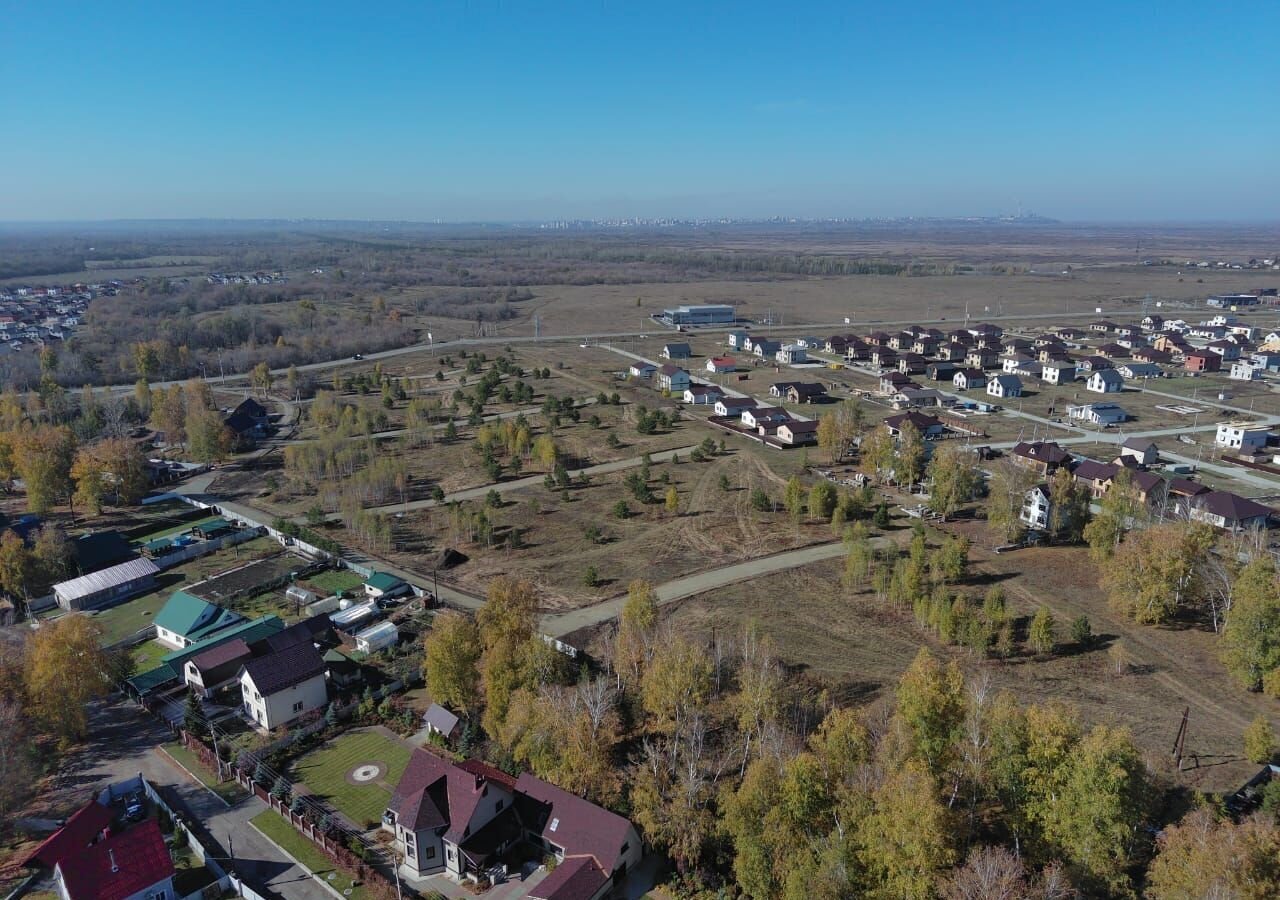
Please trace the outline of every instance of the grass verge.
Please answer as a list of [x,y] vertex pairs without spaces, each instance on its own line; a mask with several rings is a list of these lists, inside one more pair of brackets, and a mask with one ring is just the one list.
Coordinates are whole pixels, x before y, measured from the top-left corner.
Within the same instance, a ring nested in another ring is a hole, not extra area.
[[229,804],[233,804],[248,795],[235,781],[218,782],[203,766],[196,755],[178,742],[162,745],[165,752],[208,788]]
[[300,865],[323,880],[340,894],[355,900],[372,900],[372,894],[357,882],[350,874],[333,864],[316,846],[273,810],[267,809],[250,819],[249,823],[278,845]]

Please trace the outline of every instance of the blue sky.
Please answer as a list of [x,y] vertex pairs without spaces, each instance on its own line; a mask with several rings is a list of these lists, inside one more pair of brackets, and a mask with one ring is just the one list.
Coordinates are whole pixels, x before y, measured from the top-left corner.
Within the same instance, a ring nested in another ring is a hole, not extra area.
[[1021,208],[1073,220],[1274,220],[1280,216],[1280,129],[1274,60],[1280,3],[1071,3],[573,3],[77,2],[0,0],[0,119],[0,220],[162,217],[291,217],[492,220],[630,216],[875,216],[1001,214]]

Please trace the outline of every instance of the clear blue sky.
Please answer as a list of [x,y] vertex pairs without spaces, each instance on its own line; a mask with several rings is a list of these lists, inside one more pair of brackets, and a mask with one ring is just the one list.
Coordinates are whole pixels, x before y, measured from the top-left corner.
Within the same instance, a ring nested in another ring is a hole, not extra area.
[[0,0],[0,220],[162,217],[293,217],[493,220],[628,216],[878,216],[997,214],[1022,209],[1074,220],[1274,220],[1280,216],[1279,3],[1152,2],[1148,3],[862,3],[458,2],[77,2]]

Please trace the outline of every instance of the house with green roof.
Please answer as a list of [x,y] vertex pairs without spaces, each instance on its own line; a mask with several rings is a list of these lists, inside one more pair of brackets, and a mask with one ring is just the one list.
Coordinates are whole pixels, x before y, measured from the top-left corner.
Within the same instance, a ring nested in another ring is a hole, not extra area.
[[278,616],[270,615],[257,619],[244,621],[162,657],[160,666],[134,676],[128,683],[139,696],[144,696],[153,691],[177,681],[185,681],[185,663],[199,655],[224,643],[238,639],[247,644],[252,644],[285,630],[285,624]]
[[409,590],[409,585],[402,580],[388,573],[373,571],[364,584],[364,588],[366,596],[373,599],[388,598],[397,596]]
[[245,621],[243,616],[181,590],[174,592],[154,618],[157,641],[173,649],[179,650],[232,626]]

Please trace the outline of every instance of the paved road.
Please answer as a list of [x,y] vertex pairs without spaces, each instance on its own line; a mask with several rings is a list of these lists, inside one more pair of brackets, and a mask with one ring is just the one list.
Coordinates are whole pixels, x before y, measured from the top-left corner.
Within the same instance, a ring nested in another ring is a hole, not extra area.
[[[842,542],[832,542],[803,548],[743,562],[675,579],[656,586],[655,591],[657,604],[663,605],[740,582],[844,555],[847,550]],[[591,606],[567,612],[544,615],[541,621],[541,631],[555,637],[560,637],[582,628],[597,625],[619,616],[627,598],[624,594]]]
[[235,869],[257,892],[284,900],[334,900],[333,896],[287,855],[246,823],[267,806],[255,798],[246,798],[231,808],[154,748],[172,738],[166,728],[127,701],[118,698],[112,701],[94,704],[91,714],[92,745],[74,756],[59,771],[60,784],[87,800],[90,793],[112,783],[141,774],[158,787],[171,789],[220,846],[211,849],[226,858],[228,837],[234,843]]

